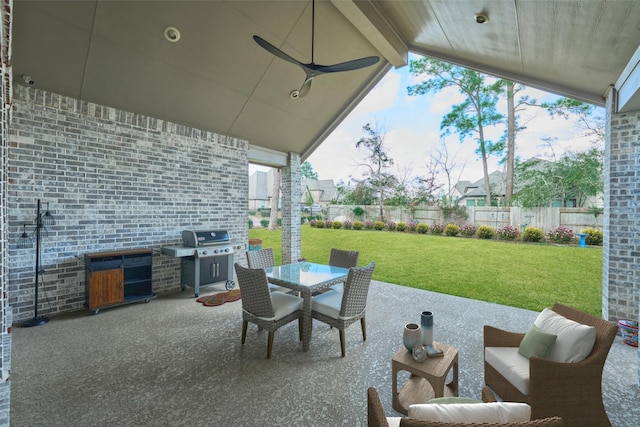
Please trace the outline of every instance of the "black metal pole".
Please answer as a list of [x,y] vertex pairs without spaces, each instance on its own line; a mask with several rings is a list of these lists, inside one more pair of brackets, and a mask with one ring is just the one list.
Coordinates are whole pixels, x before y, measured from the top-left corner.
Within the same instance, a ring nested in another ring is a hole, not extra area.
[[41,212],[41,203],[39,198],[37,204],[36,229],[36,247],[35,270],[35,297],[34,318],[24,322],[21,326],[25,327],[29,327],[41,325],[47,323],[49,319],[46,317],[38,317],[38,295],[39,281],[40,259],[40,243],[41,229],[43,226]]

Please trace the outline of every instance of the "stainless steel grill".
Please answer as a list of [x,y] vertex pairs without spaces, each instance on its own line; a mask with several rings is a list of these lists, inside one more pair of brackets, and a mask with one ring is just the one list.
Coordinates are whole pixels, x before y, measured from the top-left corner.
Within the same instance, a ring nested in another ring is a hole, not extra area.
[[194,288],[195,297],[199,296],[200,286],[205,286],[225,281],[225,288],[229,290],[234,288],[233,273],[234,251],[230,243],[230,238],[228,232],[224,230],[216,230],[200,231],[184,230],[182,234],[183,246],[167,246],[161,247],[161,253],[174,257],[181,257],[181,287],[183,291],[189,286]]

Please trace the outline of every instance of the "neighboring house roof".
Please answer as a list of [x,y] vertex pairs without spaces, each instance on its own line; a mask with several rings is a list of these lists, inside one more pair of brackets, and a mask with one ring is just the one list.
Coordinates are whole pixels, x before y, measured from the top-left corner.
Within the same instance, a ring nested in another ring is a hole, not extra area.
[[[315,203],[327,205],[337,197],[337,188],[332,179],[323,180],[319,180],[304,178],[301,185],[303,204],[307,190],[310,193]],[[271,169],[268,171],[256,171],[249,176],[249,200],[268,200],[272,195],[273,182],[275,170]]]
[[[486,195],[484,177],[479,180],[474,182],[464,181],[456,184],[456,188],[461,194],[460,200],[461,199],[472,197],[485,197]],[[505,174],[500,171],[495,171],[489,174],[489,181],[492,195],[496,195],[500,196],[505,194]]]
[[249,191],[248,200],[268,200],[271,196],[272,187],[273,183],[273,170],[267,172],[261,171],[256,171],[249,176]]
[[328,204],[337,198],[338,191],[333,180],[329,179],[325,180],[317,180],[308,178],[304,178],[302,184],[303,202],[305,199],[305,192],[309,191],[315,203],[322,204]]

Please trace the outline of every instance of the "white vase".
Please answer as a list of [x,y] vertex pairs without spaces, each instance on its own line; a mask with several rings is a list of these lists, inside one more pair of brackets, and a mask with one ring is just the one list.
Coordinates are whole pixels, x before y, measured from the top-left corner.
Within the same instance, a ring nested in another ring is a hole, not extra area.
[[422,332],[419,324],[415,323],[410,323],[405,325],[403,335],[403,343],[409,352],[411,352],[414,346],[422,343]]

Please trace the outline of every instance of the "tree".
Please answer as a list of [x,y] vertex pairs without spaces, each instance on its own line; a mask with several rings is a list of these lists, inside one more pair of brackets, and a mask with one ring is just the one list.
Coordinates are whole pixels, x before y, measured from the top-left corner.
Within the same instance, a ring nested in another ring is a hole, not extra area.
[[278,213],[280,189],[280,169],[274,169],[274,176],[272,190],[272,195],[270,205],[270,219],[268,229],[271,230],[278,230]]
[[314,171],[312,165],[308,162],[304,161],[306,162],[303,162],[300,168],[302,178],[306,178],[311,179],[318,180],[318,173]]
[[517,179],[521,186],[514,200],[526,208],[548,206],[555,200],[560,200],[564,208],[569,202],[575,200],[576,207],[582,207],[588,197],[593,197],[603,192],[604,188],[603,163],[604,152],[597,148],[592,148],[588,151],[576,153],[567,153],[561,157],[559,161],[555,163],[542,161],[537,159],[519,165],[517,169]]
[[449,136],[454,129],[458,134],[461,144],[467,138],[472,137],[478,142],[477,152],[482,159],[487,206],[491,206],[491,197],[487,157],[496,150],[495,143],[487,139],[485,132],[486,127],[497,125],[503,121],[503,115],[498,112],[496,108],[502,84],[499,80],[491,84],[486,82],[485,76],[475,71],[429,58],[421,58],[410,62],[410,70],[413,75],[429,77],[428,79],[418,84],[408,87],[408,95],[421,95],[442,90],[448,87],[456,87],[465,98],[462,102],[451,107],[451,111],[444,116],[440,124],[441,136]]
[[364,151],[365,157],[363,161],[357,165],[367,169],[363,175],[366,179],[362,180],[366,182],[376,191],[379,206],[380,220],[384,221],[383,207],[387,188],[391,186],[395,179],[389,171],[394,161],[387,155],[384,140],[385,132],[379,127],[368,123],[362,128],[365,136],[356,142],[356,148]]
[[[443,186],[435,185],[435,177],[440,171],[444,174],[446,181],[446,195],[443,196],[443,206],[450,206],[453,204],[452,195],[455,184],[453,180],[458,183],[466,165],[466,161],[461,164],[457,163],[455,154],[451,155],[444,140],[440,140],[440,147],[431,147],[430,154],[430,162],[426,165],[430,175],[430,179],[423,180],[424,185],[432,189],[432,194]],[[455,173],[457,177],[452,177]]]

